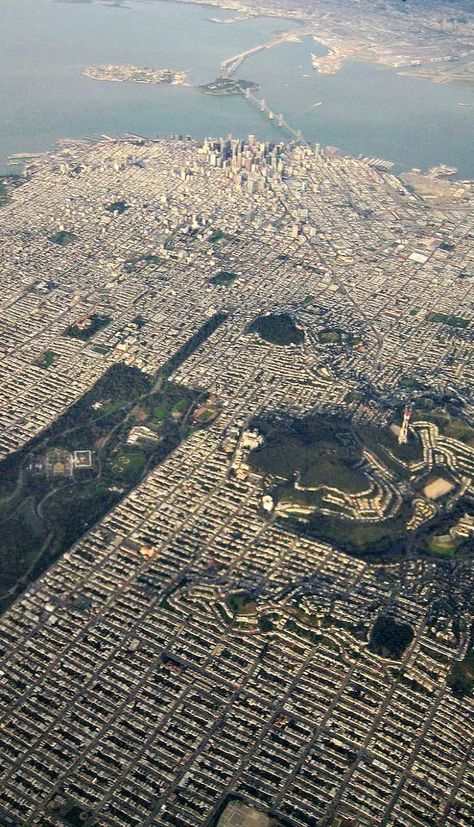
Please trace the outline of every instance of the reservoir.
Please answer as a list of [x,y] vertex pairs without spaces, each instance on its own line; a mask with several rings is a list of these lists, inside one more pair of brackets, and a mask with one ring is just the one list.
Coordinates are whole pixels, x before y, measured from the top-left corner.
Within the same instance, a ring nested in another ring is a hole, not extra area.
[[[274,39],[279,33],[298,27],[297,22],[276,18],[255,18],[223,25],[210,20],[236,17],[234,12],[190,4],[129,0],[128,8],[93,4],[85,0],[2,0],[0,7],[0,99],[3,107],[0,125],[0,165],[4,172],[8,155],[52,149],[61,138],[96,137],[130,132],[148,136],[180,134],[196,137],[254,134],[262,139],[277,140],[289,137],[243,97],[210,97],[188,87],[97,81],[82,76],[84,67],[111,64],[145,66],[187,71],[189,84],[203,84],[218,77],[221,60]],[[367,63],[348,61],[336,75],[320,75],[311,67],[311,53],[324,54],[326,49],[308,36],[297,42],[288,42],[249,56],[236,75],[260,83],[259,95],[276,113],[281,114],[310,141],[333,145],[354,155],[377,156],[394,162],[396,172],[416,166],[424,169],[441,162],[458,168],[460,178],[474,178],[474,158],[470,147],[474,118],[474,89],[464,84],[441,85],[398,75],[392,70]]]

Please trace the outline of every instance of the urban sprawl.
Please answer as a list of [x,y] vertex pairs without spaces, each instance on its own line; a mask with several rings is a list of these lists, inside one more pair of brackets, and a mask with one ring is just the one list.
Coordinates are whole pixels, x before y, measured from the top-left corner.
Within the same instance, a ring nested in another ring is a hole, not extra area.
[[[1,208],[0,467],[9,483],[0,493],[3,544],[19,510],[47,526],[44,540],[18,560],[17,578],[1,584],[5,611],[0,622],[0,822],[5,825],[253,825],[281,827],[466,827],[473,824],[473,486],[474,472],[472,302],[473,185],[433,173],[424,192],[389,173],[382,163],[352,159],[320,146],[263,143],[256,139],[150,140],[132,136],[95,142],[63,142],[56,153],[34,159]],[[66,524],[53,556],[50,539],[65,511],[53,503],[67,496],[72,516],[91,493],[110,505],[72,536]],[[286,471],[267,470],[275,432],[289,442]],[[318,459],[311,469],[297,467],[298,440],[307,440]],[[376,539],[387,524],[402,532],[386,550]],[[114,375],[130,389],[114,396]],[[327,464],[334,476],[319,480]],[[335,524],[342,540],[330,540]]]

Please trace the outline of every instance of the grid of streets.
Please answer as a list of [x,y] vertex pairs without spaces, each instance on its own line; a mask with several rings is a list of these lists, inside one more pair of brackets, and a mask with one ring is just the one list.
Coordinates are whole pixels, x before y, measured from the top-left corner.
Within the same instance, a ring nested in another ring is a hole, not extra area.
[[[431,558],[370,565],[321,542],[290,534],[280,522],[261,513],[262,479],[258,473],[228,474],[235,457],[223,449],[231,434],[242,434],[255,414],[265,411],[298,414],[342,411],[370,420],[384,418],[379,406],[348,401],[348,392],[369,386],[388,404],[397,400],[399,378],[412,372],[434,393],[456,393],[472,416],[472,188],[460,183],[455,200],[427,203],[388,173],[320,148],[263,144],[251,137],[246,141],[145,141],[138,139],[63,144],[57,154],[39,159],[2,209],[0,448],[5,458],[49,425],[118,360],[153,374],[218,310],[229,317],[172,375],[174,382],[206,389],[220,399],[221,415],[205,429],[194,432],[18,599],[1,619],[0,813],[4,824],[57,824],[64,801],[75,801],[96,825],[211,825],[230,794],[299,827],[336,824],[343,815],[353,824],[467,827],[473,824],[472,698],[456,699],[445,683],[451,657],[462,658],[468,644],[473,572],[465,559],[450,568]],[[368,627],[387,605],[413,626],[415,636],[399,662],[376,657],[353,631],[362,622]],[[308,332],[301,347],[269,345],[247,328],[262,311],[290,312]],[[432,600],[447,594],[456,599],[461,613],[461,635],[454,636],[448,616],[428,623]],[[323,346],[316,332],[333,324],[361,335],[363,347]],[[109,323],[86,341],[65,336],[66,329],[93,314],[107,316]],[[243,589],[253,591],[258,612],[228,616],[228,597]],[[293,617],[295,604],[302,613],[330,615],[332,622],[313,635]],[[224,266],[238,277],[230,288],[209,281]],[[467,320],[466,328],[438,324],[433,312]],[[258,620],[274,612],[280,619],[269,635]],[[472,485],[472,452],[465,451],[466,486]],[[48,349],[56,354],[48,371],[36,363]],[[51,243],[57,233],[70,233],[70,244]]]

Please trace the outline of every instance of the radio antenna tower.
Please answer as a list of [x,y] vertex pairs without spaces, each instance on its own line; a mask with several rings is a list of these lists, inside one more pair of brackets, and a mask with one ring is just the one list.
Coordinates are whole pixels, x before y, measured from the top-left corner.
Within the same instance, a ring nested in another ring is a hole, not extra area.
[[399,432],[398,441],[400,445],[407,443],[408,435],[408,430],[410,419],[412,413],[413,407],[411,402],[408,402],[405,407],[404,411],[402,424]]

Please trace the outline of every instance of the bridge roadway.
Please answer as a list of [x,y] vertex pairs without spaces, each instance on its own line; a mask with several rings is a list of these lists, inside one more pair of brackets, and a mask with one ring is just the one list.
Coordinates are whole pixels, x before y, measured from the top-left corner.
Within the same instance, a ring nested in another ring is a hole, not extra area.
[[284,32],[272,41],[250,48],[238,54],[225,59],[221,62],[220,67],[222,76],[228,77],[232,77],[244,61],[250,56],[266,49],[272,48],[282,43],[290,41],[303,36],[311,34],[311,29],[307,27],[300,29],[295,29]]
[[[221,62],[220,67],[222,76],[232,78],[237,70],[248,57],[261,51],[272,48],[283,43],[291,41],[297,38],[311,34],[311,28],[301,28],[287,31],[271,41],[248,49]],[[249,100],[262,111],[266,113],[270,120],[274,120],[277,125],[288,132],[294,139],[300,142],[305,141],[300,130],[296,130],[284,119],[283,115],[278,115],[273,112],[263,99],[256,97],[250,90],[240,87],[245,98]]]

